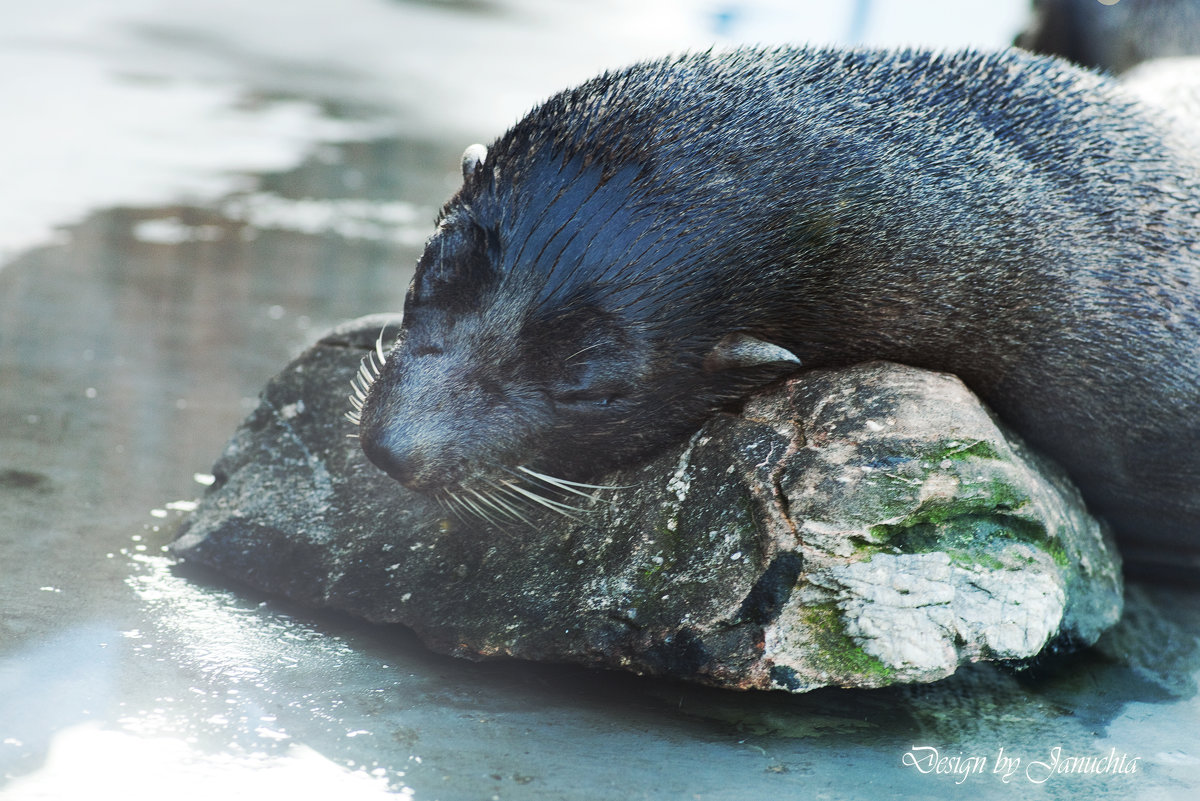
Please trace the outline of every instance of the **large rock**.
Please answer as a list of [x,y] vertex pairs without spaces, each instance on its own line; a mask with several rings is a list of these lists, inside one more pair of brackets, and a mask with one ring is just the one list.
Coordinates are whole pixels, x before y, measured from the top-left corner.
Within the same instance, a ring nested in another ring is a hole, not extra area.
[[1121,615],[1121,581],[1113,544],[1059,472],[1024,449],[954,377],[879,362],[839,371],[812,371],[750,401],[740,416],[718,415],[688,442],[648,464],[608,477],[607,483],[628,487],[565,500],[587,508],[572,518],[533,506],[520,510],[531,522],[494,525],[455,518],[436,502],[403,489],[365,461],[343,417],[352,376],[379,333],[382,318],[366,318],[331,333],[272,380],[214,468],[216,481],[173,545],[176,553],[261,589],[309,605],[410,626],[434,650],[470,658],[502,656],[586,664],[682,678],[726,687],[807,690],[824,685],[871,686],[942,679],[966,661],[1030,659],[1045,649],[1089,645]]

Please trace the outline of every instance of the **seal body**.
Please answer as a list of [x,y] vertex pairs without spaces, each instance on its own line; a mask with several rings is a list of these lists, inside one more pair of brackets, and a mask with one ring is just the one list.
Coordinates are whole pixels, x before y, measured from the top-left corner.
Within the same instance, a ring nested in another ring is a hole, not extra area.
[[785,48],[683,56],[607,73],[547,101],[486,149],[467,152],[464,185],[445,207],[407,295],[402,335],[362,397],[359,434],[367,456],[399,481],[420,491],[481,493],[515,481],[520,469],[585,482],[692,433],[707,416],[798,367],[832,367],[880,358],[957,374],[1032,445],[1064,464],[1093,506],[1125,536],[1197,536],[1200,510],[1200,167],[1161,133],[1159,122],[1114,82],[1059,61],[1012,51],[995,55]]

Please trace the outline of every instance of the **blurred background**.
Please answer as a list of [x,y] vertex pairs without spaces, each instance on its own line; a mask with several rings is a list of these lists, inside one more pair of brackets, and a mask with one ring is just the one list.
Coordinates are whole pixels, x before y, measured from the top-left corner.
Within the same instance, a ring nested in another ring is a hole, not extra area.
[[[0,10],[0,686],[0,798],[212,798],[224,792],[295,798],[530,799],[744,799],[902,797],[1184,798],[1200,783],[1196,689],[1200,605],[1195,596],[1149,585],[1131,585],[1127,622],[1095,650],[1044,676],[975,668],[931,687],[864,692],[821,691],[800,698],[731,694],[552,666],[465,663],[427,653],[410,633],[307,612],[172,564],[163,548],[210,478],[208,470],[265,381],[332,325],[367,313],[397,310],[438,208],[456,187],[463,147],[491,140],[546,95],[608,67],[684,49],[762,43],[999,48],[1008,45],[1031,17],[1026,0],[849,0],[842,2],[671,0],[41,0]],[[913,744],[990,758],[1000,748],[1043,759],[1053,749],[1138,755],[1142,772],[1122,777],[1068,777],[1038,785],[921,774],[901,762]]]
[[489,141],[543,97],[608,67],[684,49],[743,42],[1003,47],[1028,17],[1023,0],[997,0],[967,4],[944,0],[847,0],[843,2],[786,2],[782,0],[599,0],[312,0],[240,2],[225,0],[47,0],[39,3],[11,4],[0,16],[0,95],[6,108],[0,163],[7,201],[0,216],[0,252],[10,259],[23,248],[45,241],[54,225],[77,221],[89,211],[107,206],[212,200],[249,183],[239,175],[294,167],[320,143],[403,135],[446,144],[446,152],[456,156],[462,142]]

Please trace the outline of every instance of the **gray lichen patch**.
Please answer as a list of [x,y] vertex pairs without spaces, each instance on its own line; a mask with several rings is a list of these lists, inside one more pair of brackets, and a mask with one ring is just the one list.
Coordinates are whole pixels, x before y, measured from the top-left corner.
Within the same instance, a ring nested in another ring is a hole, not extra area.
[[1030,564],[1015,570],[982,567],[966,568],[954,564],[946,553],[934,552],[918,554],[880,555],[869,561],[859,561],[830,571],[838,586],[838,606],[847,634],[866,651],[906,680],[929,680],[951,674],[965,659],[1019,659],[1039,652],[1058,631],[1064,613],[1065,593],[1052,563]]
[[[789,508],[798,528],[810,585],[820,590],[785,623],[788,633],[776,639],[791,682],[820,682],[835,677],[830,664],[845,664],[845,655],[862,652],[883,667],[839,683],[870,684],[885,675],[889,681],[929,681],[949,675],[964,661],[1021,659],[1037,653],[1055,638],[1075,638],[1080,628],[1111,625],[1121,613],[1119,570],[1110,555],[1108,571],[1078,573],[1104,536],[1097,523],[1081,512],[1082,505],[1048,464],[1033,463],[978,403],[962,403],[963,387],[949,384],[945,377],[899,367],[878,365],[812,378],[840,382],[857,373],[860,402],[831,410],[828,404],[812,407],[819,413],[802,423],[825,434],[793,457],[797,464],[789,465]],[[1102,617],[1083,626],[1075,613],[1079,600],[1095,593],[1107,600]],[[933,407],[940,426],[919,434]],[[795,643],[805,643],[806,660],[791,659]],[[814,607],[827,610],[819,619],[812,617]],[[846,642],[828,635],[834,628]]]
[[1121,610],[1120,571],[1111,540],[1087,512],[1070,482],[1004,431],[963,385],[952,377],[886,364],[808,373],[748,402],[742,415],[717,415],[687,443],[602,481],[629,489],[602,491],[577,519],[530,509],[530,523],[497,528],[482,521],[452,519],[432,500],[406,490],[366,463],[343,417],[350,381],[384,321],[375,317],[334,331],[274,379],[213,470],[217,479],[173,547],[181,557],[208,564],[259,589],[382,622],[407,624],[434,650],[474,659],[501,657],[576,663],[680,678],[729,688],[804,691],[826,685],[871,687],[942,678],[966,661],[1030,659],[1049,644],[1087,645],[1116,620]]

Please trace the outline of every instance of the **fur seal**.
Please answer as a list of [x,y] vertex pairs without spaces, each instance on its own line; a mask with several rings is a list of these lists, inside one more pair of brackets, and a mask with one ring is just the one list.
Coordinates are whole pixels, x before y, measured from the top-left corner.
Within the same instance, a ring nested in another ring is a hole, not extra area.
[[1196,543],[1200,508],[1200,165],[1164,135],[1154,114],[1112,80],[1054,59],[1012,50],[995,54],[776,48],[684,55],[612,71],[550,98],[487,148],[473,147],[463,156],[464,184],[444,208],[408,291],[400,339],[363,368],[352,411],[367,458],[409,488],[459,498],[483,512],[590,486],[585,483],[687,436],[714,412],[794,370],[883,359],[957,374],[1011,426],[1068,470],[1091,505],[1125,537],[1169,537]]
[[1154,59],[1200,55],[1200,0],[1034,0],[1032,18],[1026,30],[1016,37],[1014,44],[1034,52],[1062,56],[1080,65],[1122,73],[1140,63]]

